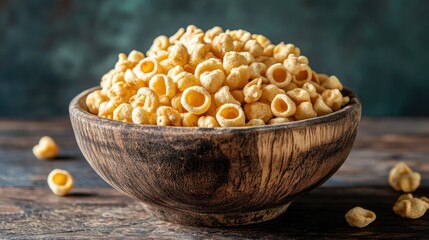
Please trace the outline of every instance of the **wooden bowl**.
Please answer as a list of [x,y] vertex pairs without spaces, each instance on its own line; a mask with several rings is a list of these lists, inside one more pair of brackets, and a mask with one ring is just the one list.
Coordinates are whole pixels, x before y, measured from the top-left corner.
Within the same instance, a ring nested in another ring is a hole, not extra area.
[[88,112],[85,103],[86,95],[99,88],[93,88],[83,92],[73,99],[69,107],[71,121],[78,144],[87,161],[102,178],[117,190],[143,202],[146,211],[160,219],[185,225],[208,226],[230,226],[250,224],[270,220],[284,213],[293,200],[324,182],[337,171],[350,153],[356,134],[361,112],[361,105],[355,94],[347,89],[343,93],[350,96],[350,103],[339,111],[328,115],[311,119],[276,125],[236,128],[199,128],[148,126],[114,121],[98,117]]

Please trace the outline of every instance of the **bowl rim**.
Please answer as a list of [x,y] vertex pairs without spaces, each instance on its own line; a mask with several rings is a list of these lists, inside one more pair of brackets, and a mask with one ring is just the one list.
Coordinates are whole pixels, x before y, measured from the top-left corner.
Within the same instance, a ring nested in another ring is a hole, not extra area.
[[89,112],[80,106],[80,102],[90,93],[96,90],[100,90],[102,87],[96,86],[83,91],[73,98],[69,106],[69,112],[70,116],[81,118],[98,125],[103,125],[111,127],[117,127],[129,129],[131,131],[154,131],[165,132],[167,129],[169,133],[186,134],[215,134],[238,133],[261,132],[280,130],[305,127],[312,125],[321,124],[335,121],[342,118],[353,111],[357,111],[360,116],[361,112],[361,103],[357,96],[352,90],[345,88],[341,91],[343,95],[351,97],[349,103],[337,111],[329,114],[308,119],[270,125],[235,127],[226,127],[204,128],[194,127],[146,125],[118,121],[100,117]]

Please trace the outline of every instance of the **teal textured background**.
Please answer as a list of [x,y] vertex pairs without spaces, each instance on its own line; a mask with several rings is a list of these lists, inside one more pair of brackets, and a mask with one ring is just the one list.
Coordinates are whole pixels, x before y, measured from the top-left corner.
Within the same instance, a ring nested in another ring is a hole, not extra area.
[[355,90],[362,100],[364,115],[371,116],[429,116],[429,78],[427,72],[429,68],[429,1],[371,0],[344,1],[338,0],[308,1],[229,0],[209,1],[123,0],[119,1],[75,0],[0,0],[0,117],[45,117],[67,115],[68,102],[82,90],[97,85],[102,74],[114,65],[118,53],[137,49],[146,51],[155,36],[162,34],[171,35],[180,27],[194,24],[206,30],[216,25],[232,29],[242,28],[254,33],[264,34],[276,43],[282,41],[295,43],[309,59],[311,65],[316,71],[337,75],[345,85]]

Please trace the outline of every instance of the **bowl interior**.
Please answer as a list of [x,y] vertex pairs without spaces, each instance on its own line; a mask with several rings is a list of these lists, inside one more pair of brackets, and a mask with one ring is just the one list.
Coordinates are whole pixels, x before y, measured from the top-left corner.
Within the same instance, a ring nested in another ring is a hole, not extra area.
[[96,90],[100,90],[101,88],[97,86],[84,91],[75,97],[71,102],[69,108],[70,114],[78,115],[88,120],[98,121],[102,124],[110,124],[114,126],[121,126],[130,125],[130,127],[142,130],[147,129],[159,129],[159,131],[167,131],[167,127],[170,134],[171,133],[176,132],[180,134],[213,133],[222,134],[220,133],[237,132],[264,131],[269,131],[290,128],[303,127],[323,123],[332,122],[347,115],[350,111],[354,111],[358,117],[357,121],[360,122],[361,110],[361,105],[360,101],[355,93],[349,89],[345,88],[342,92],[343,96],[349,96],[350,100],[348,104],[337,111],[326,115],[308,119],[272,125],[271,125],[240,127],[232,127],[224,128],[220,127],[214,128],[201,128],[179,127],[169,127],[153,125],[144,125],[117,121],[99,117],[89,112],[85,102],[87,95]]

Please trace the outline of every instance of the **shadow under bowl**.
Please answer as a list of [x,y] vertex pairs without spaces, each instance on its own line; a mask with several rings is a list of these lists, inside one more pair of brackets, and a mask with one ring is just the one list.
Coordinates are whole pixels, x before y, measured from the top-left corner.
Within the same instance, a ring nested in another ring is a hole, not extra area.
[[81,93],[72,100],[69,109],[71,121],[77,142],[84,156],[95,171],[108,183],[116,189],[142,202],[146,211],[160,219],[185,225],[204,226],[231,226],[251,224],[269,220],[281,215],[296,198],[321,184],[334,174],[346,159],[352,148],[361,114],[361,105],[356,95],[351,90],[344,90],[343,94],[350,97],[350,102],[339,111],[323,116],[305,120],[275,125],[235,128],[198,128],[151,126],[120,122],[102,118],[88,112],[85,102],[87,95],[98,88],[92,88]]

